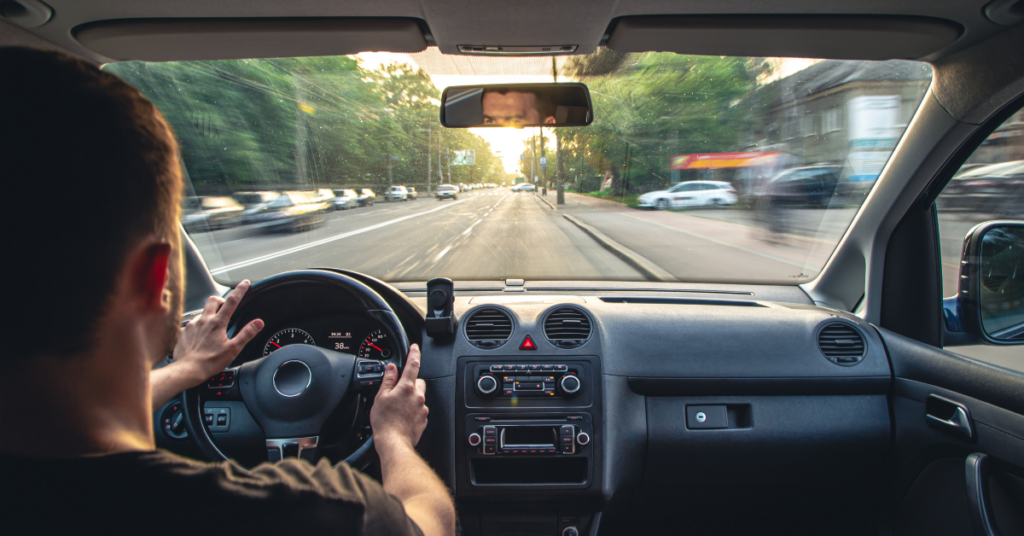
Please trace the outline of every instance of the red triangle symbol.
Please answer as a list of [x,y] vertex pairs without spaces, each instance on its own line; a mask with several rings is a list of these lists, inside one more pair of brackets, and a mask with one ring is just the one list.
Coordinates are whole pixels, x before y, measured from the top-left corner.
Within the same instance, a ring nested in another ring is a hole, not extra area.
[[521,350],[536,350],[537,348],[534,342],[531,337],[527,335],[522,343],[519,348]]

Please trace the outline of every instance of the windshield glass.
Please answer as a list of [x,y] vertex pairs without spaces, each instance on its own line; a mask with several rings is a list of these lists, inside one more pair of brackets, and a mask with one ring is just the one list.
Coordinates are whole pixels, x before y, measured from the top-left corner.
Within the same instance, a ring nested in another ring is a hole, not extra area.
[[[600,48],[593,55],[525,58],[446,56],[431,48],[419,54],[366,53],[354,56],[159,63],[129,62],[105,66],[143,91],[168,118],[180,140],[187,197],[231,196],[243,192],[296,192],[313,212],[300,220],[227,213],[216,227],[185,226],[217,279],[228,284],[247,278],[255,280],[286,270],[314,267],[346,268],[396,282],[448,277],[458,280],[635,280],[798,284],[816,277],[842,237],[917,110],[932,78],[926,63],[690,56],[665,53],[622,54]],[[586,83],[593,99],[594,121],[589,127],[447,129],[438,124],[440,91],[451,85],[542,82]],[[330,202],[331,194],[345,195],[349,189],[360,193],[354,207]],[[271,203],[286,208],[293,202],[284,194]],[[438,196],[444,182],[460,195]],[[235,197],[248,205],[256,198]]]

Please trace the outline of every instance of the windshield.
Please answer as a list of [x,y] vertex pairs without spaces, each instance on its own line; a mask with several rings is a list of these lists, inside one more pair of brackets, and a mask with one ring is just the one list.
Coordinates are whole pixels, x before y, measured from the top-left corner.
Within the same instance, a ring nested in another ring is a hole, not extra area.
[[[128,62],[104,67],[140,88],[170,120],[180,141],[187,197],[227,197],[238,193],[291,191],[323,214],[300,221],[227,213],[214,229],[186,226],[217,280],[226,283],[258,279],[287,270],[314,267],[348,268],[393,282],[449,277],[458,280],[543,280],[736,282],[798,284],[815,278],[836,247],[909,124],[931,82],[931,67],[923,63],[689,56],[666,53],[621,54],[600,48],[593,55],[525,58],[446,56],[432,48],[417,54],[366,53],[354,56],[161,63]],[[589,127],[447,129],[438,124],[440,91],[451,85],[544,82],[586,83],[593,99],[594,121]],[[353,207],[321,200],[360,192]],[[293,201],[282,194],[270,206],[287,208]],[[255,196],[235,197],[246,204],[258,201]],[[459,196],[435,196],[450,187]]]

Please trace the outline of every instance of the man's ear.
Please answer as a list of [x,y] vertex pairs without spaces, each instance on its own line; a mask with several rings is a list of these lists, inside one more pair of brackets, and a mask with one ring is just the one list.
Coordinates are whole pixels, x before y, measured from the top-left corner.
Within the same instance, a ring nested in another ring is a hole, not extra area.
[[171,245],[166,242],[149,242],[136,251],[133,261],[128,265],[132,267],[131,279],[132,291],[145,311],[165,311],[169,305],[164,295],[165,287],[168,275],[168,267],[171,251]]

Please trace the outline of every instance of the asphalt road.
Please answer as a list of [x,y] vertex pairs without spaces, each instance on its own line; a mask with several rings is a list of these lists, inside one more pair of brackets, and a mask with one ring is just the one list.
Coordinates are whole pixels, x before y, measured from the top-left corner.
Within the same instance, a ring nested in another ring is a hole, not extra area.
[[287,270],[315,267],[331,267],[351,269],[391,281],[423,281],[440,276],[466,280],[498,280],[516,278],[536,280],[569,279],[592,280],[636,280],[644,277],[532,195],[510,193],[508,189],[495,188],[460,194],[458,201],[423,198],[416,201],[387,203],[329,214],[324,225],[316,229],[292,234],[263,234],[245,227],[191,235],[214,275],[225,280],[257,279]]

